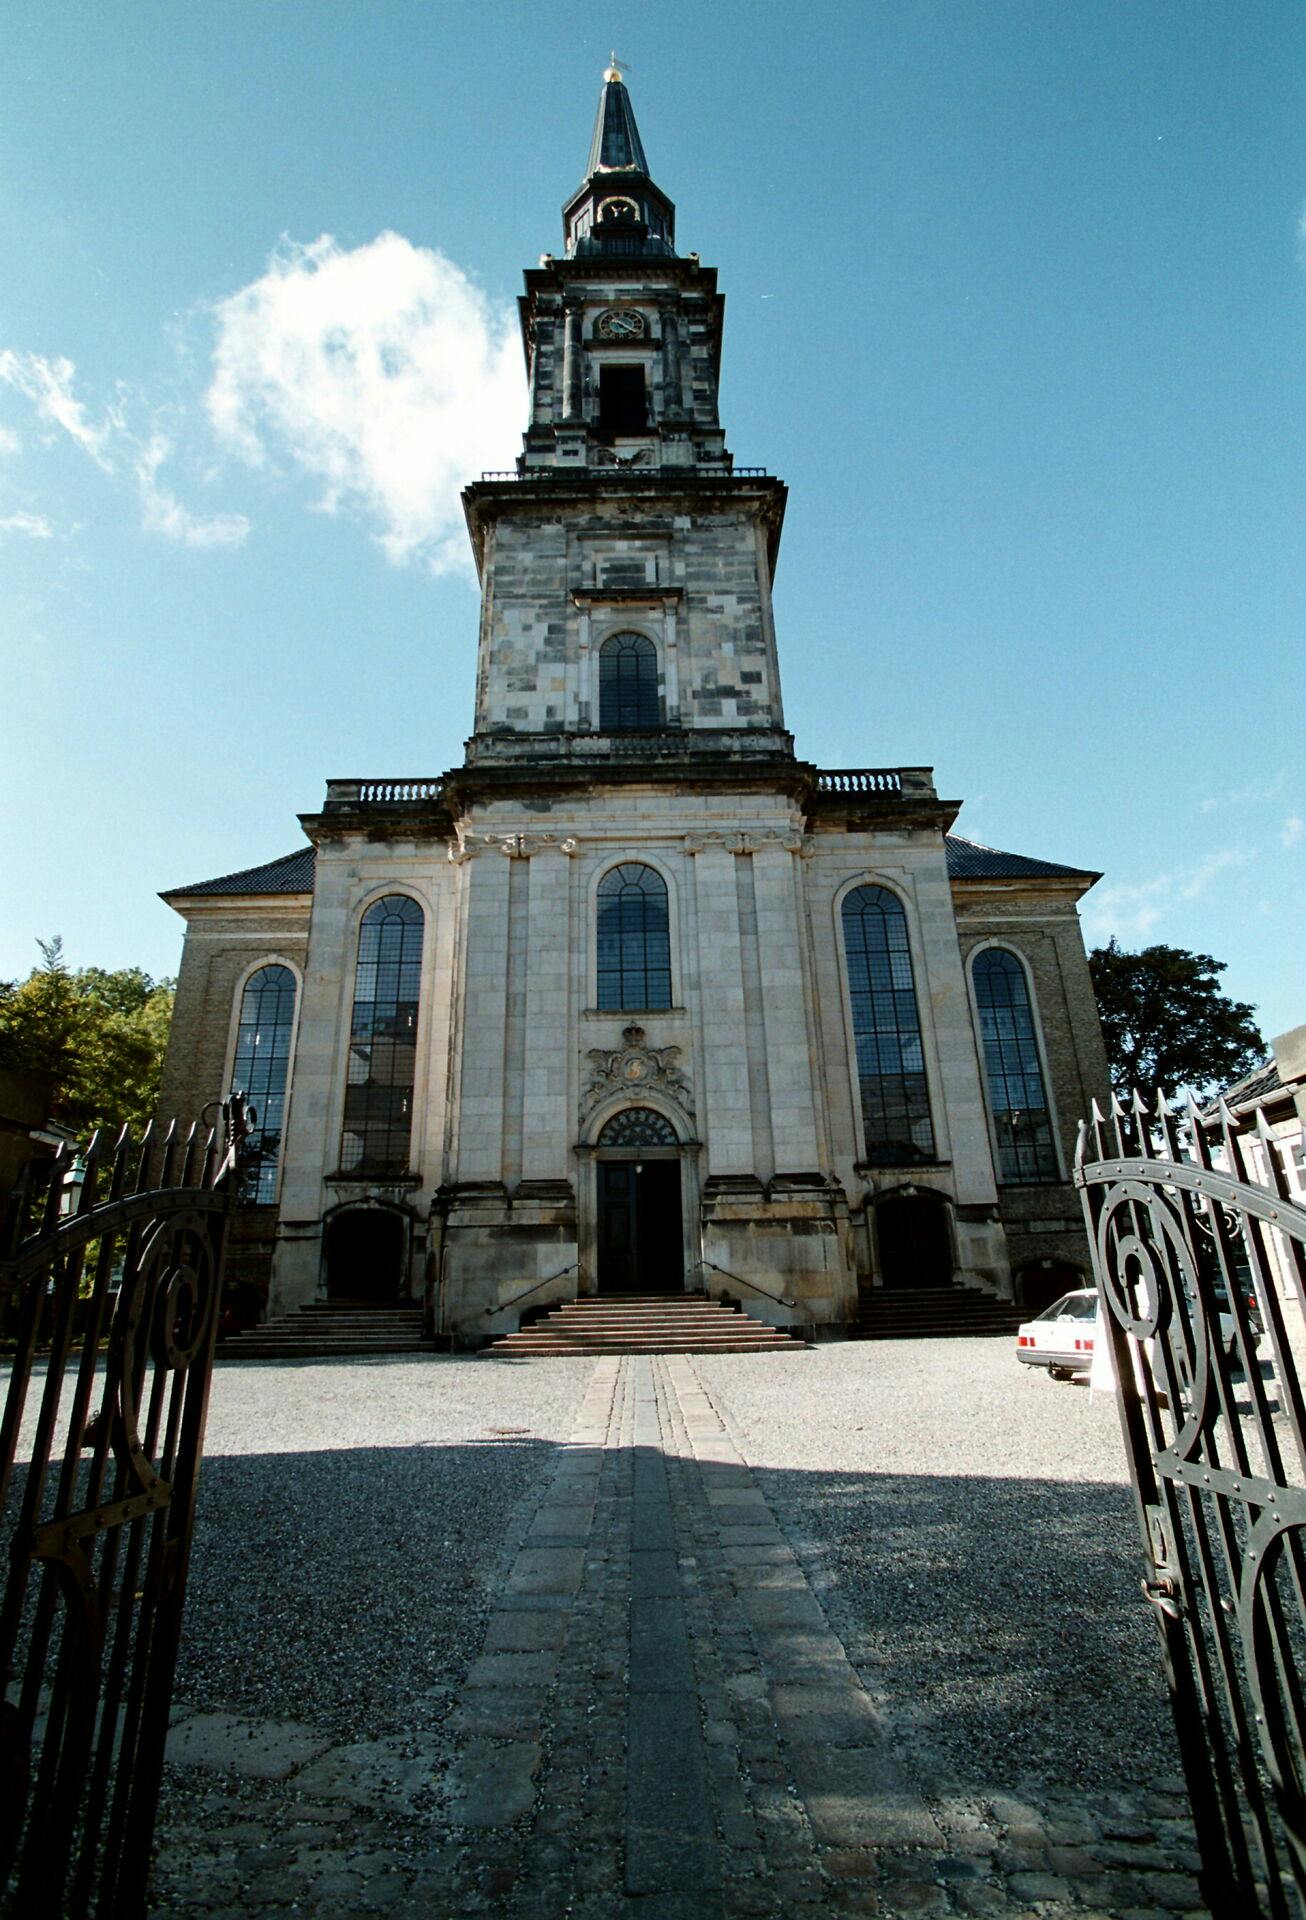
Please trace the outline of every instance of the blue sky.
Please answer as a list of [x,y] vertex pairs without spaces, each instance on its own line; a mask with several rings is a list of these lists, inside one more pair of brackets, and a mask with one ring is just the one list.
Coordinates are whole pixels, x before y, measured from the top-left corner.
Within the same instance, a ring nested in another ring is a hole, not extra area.
[[7,99],[0,135],[0,819],[0,977],[26,972],[37,936],[62,932],[73,963],[176,969],[182,925],[155,893],[292,849],[329,776],[433,773],[458,762],[471,713],[478,599],[460,534],[459,484],[512,457],[522,416],[513,306],[524,267],[559,244],[559,204],[579,179],[608,48],[623,54],[651,167],[677,203],[679,242],[719,268],[727,302],[722,412],[736,459],[778,472],[792,488],[776,593],[788,717],[801,754],[828,766],[931,764],[973,838],[1104,872],[1084,906],[1089,938],[1191,945],[1227,961],[1226,989],[1256,1004],[1267,1035],[1306,1020],[1300,963],[1306,799],[1301,743],[1306,149],[1306,12],[1293,0],[861,4],[293,4],[51,6],[8,0],[0,30]]

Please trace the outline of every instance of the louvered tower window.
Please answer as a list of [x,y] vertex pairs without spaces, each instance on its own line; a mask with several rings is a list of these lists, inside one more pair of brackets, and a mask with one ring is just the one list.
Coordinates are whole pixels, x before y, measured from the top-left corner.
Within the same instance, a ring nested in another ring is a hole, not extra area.
[[361,923],[351,1028],[340,1170],[382,1175],[407,1172],[411,1135],[424,917],[421,907],[409,896],[387,896],[369,907]]
[[989,1103],[999,1154],[999,1179],[1005,1183],[1043,1183],[1058,1180],[1059,1174],[1027,980],[1019,959],[1012,952],[990,947],[975,955],[972,965]]
[[880,1165],[925,1162],[935,1158],[935,1144],[905,911],[897,897],[884,887],[869,885],[855,889],[844,899],[842,915],[867,1163]]
[[612,635],[602,646],[599,657],[599,729],[604,732],[653,730],[660,725],[657,652],[653,642],[641,634],[626,632]]
[[605,874],[598,888],[597,941],[598,952],[597,1001],[599,1009],[629,1011],[665,1009],[671,1006],[671,986],[668,895],[665,883],[657,872],[642,864],[624,863]]

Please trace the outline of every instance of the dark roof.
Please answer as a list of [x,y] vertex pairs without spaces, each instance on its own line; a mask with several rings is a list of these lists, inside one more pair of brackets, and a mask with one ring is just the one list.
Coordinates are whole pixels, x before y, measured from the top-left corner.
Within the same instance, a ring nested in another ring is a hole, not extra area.
[[1232,1110],[1262,1100],[1281,1089],[1282,1081],[1277,1061],[1272,1059],[1248,1076],[1224,1090],[1221,1097]]
[[1011,878],[1032,877],[1096,879],[1101,876],[1088,871],[991,848],[957,835],[946,835],[945,842],[949,877],[961,879],[978,878]]
[[161,896],[166,899],[176,896],[227,896],[310,893],[314,882],[315,847],[307,845],[279,858],[261,865],[185,886],[170,889]]
[[648,175],[648,166],[628,92],[621,80],[607,80],[600,99],[593,133],[586,177],[591,178],[601,170],[634,170]]

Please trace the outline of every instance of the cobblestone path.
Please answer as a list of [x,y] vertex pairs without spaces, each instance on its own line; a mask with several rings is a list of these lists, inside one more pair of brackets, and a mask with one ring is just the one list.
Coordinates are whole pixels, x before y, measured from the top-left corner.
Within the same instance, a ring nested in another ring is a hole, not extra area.
[[700,1369],[691,1358],[597,1359],[569,1444],[557,1449],[538,1501],[505,1543],[484,1642],[454,1700],[436,1697],[404,1737],[336,1747],[311,1727],[179,1709],[170,1746],[170,1786],[156,1879],[156,1914],[444,1915],[649,1920],[724,1920],[753,1915],[1197,1914],[1193,1842],[1177,1780],[1086,1801],[1071,1790],[1033,1800],[958,1798],[906,1770],[875,1700],[847,1656]]

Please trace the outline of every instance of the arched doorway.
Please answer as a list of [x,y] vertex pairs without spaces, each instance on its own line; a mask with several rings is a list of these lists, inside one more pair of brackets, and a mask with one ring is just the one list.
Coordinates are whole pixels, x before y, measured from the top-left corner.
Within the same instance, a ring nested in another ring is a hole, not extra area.
[[1015,1291],[1018,1304],[1032,1315],[1041,1312],[1066,1293],[1083,1288],[1091,1284],[1079,1267],[1065,1260],[1049,1258],[1026,1263],[1016,1272]]
[[355,1205],[332,1215],[326,1225],[324,1249],[327,1298],[381,1303],[394,1301],[402,1294],[408,1225],[403,1214],[391,1207]]
[[934,1195],[918,1192],[891,1194],[878,1202],[874,1209],[879,1275],[884,1287],[938,1287],[950,1285],[954,1276],[951,1243],[945,1204]]
[[607,1121],[597,1141],[597,1284],[600,1293],[652,1294],[684,1291],[683,1227],[679,1143],[671,1123],[651,1108],[626,1108]]

